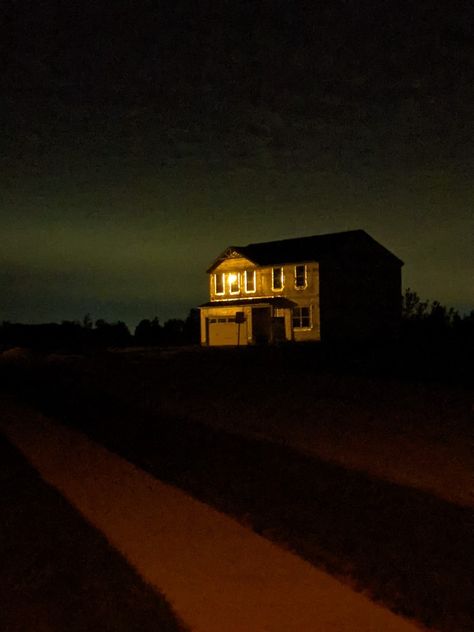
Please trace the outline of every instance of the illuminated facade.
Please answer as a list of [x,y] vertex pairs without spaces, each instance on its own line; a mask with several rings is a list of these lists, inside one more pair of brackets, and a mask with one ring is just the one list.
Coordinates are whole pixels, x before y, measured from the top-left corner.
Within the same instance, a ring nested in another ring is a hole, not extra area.
[[362,230],[325,235],[229,247],[214,262],[208,270],[210,301],[201,306],[201,344],[210,346],[241,345],[298,341],[340,340],[396,335],[399,326],[401,303],[401,261]]

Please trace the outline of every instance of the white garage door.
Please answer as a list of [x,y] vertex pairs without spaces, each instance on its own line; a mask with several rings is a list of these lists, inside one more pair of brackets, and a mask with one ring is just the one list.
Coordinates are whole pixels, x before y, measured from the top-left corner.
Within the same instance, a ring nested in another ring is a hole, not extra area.
[[235,322],[235,318],[209,318],[209,344],[212,346],[237,345],[247,344],[247,329],[246,322],[240,324],[240,335],[239,332],[239,324]]

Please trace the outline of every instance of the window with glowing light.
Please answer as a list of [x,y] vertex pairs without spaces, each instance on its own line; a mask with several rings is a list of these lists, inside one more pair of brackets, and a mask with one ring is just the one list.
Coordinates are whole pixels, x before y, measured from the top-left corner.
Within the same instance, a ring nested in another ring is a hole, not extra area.
[[228,277],[228,281],[229,289],[230,294],[238,294],[240,290],[240,274],[238,273],[229,273]]
[[312,329],[311,314],[311,309],[308,305],[308,307],[297,307],[293,308],[293,316],[292,320],[293,324],[293,329]]
[[256,290],[256,274],[255,270],[251,270],[249,271],[245,271],[245,289],[246,293],[254,293]]
[[279,290],[283,289],[284,278],[283,275],[283,268],[279,267],[274,267],[272,270],[272,289],[275,290]]
[[295,265],[295,288],[299,289],[303,289],[307,287],[307,265]]
[[224,294],[225,292],[224,275],[223,273],[219,273],[214,275],[215,290],[215,294]]

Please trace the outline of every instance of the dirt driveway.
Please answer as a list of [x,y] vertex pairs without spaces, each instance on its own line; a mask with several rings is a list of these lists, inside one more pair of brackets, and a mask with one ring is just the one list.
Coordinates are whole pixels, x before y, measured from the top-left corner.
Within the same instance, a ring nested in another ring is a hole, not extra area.
[[54,423],[42,416],[10,402],[2,417],[0,428],[23,453],[46,481],[58,489],[65,498],[83,514],[135,568],[150,585],[164,593],[179,616],[196,632],[309,632],[313,630],[329,632],[414,632],[420,628],[380,606],[294,555],[252,532],[235,521],[170,485],[166,485],[72,429]]

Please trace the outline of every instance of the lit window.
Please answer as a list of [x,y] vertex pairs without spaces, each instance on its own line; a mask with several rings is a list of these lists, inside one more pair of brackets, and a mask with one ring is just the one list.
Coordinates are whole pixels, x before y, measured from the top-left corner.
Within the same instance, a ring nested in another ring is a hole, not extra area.
[[224,294],[225,292],[224,275],[223,273],[219,273],[214,275],[215,289],[215,294]]
[[295,288],[303,289],[307,287],[307,269],[306,265],[296,265],[295,268]]
[[238,273],[229,273],[228,278],[229,290],[230,294],[235,294],[239,293],[240,289],[240,274]]
[[245,271],[245,291],[248,293],[254,293],[256,290],[256,274],[255,270],[251,270],[249,271]]
[[311,307],[294,307],[293,310],[293,329],[312,329],[311,316]]
[[272,269],[272,289],[275,290],[279,290],[283,289],[283,284],[284,280],[283,273],[283,268],[279,267],[276,267]]

